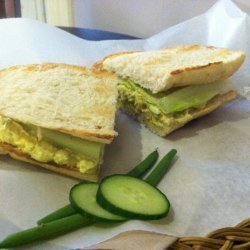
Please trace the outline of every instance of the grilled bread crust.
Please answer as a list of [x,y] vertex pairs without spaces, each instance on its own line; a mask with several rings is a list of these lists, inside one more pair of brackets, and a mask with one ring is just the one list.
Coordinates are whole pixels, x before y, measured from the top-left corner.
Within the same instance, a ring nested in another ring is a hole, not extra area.
[[59,131],[90,140],[106,143],[110,143],[117,134],[114,130],[117,94],[117,80],[113,75],[106,72],[98,73],[84,67],[64,64],[37,64],[11,67],[0,71],[0,86],[1,90],[0,107],[0,115],[11,118],[22,123],[32,124],[37,126]]
[[110,72],[114,72],[118,76],[124,78],[128,78],[139,84],[143,87],[155,93],[161,92],[171,88],[176,87],[199,84],[204,84],[228,78],[241,66],[245,59],[245,53],[239,51],[235,51],[224,48],[219,48],[211,46],[193,45],[187,46],[177,46],[155,51],[148,51],[144,52],[132,51],[119,53],[111,55],[103,59],[103,61],[99,62],[94,65],[94,68],[102,72],[105,72],[102,68]]

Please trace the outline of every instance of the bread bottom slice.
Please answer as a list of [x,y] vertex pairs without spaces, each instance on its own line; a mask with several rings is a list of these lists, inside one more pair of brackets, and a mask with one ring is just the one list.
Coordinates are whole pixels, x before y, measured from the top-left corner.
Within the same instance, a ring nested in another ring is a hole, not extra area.
[[76,168],[74,168],[67,166],[60,166],[56,164],[50,163],[42,163],[30,158],[29,155],[22,152],[15,147],[11,145],[2,143],[0,143],[0,149],[1,153],[3,153],[7,154],[13,158],[17,160],[18,160],[29,163],[60,174],[83,180],[92,181],[98,181],[99,177],[99,175],[98,171],[96,171],[92,173],[83,173],[79,172]]
[[126,105],[129,101],[124,95],[120,100],[121,109],[136,119],[144,125],[150,130],[154,133],[162,137],[167,135],[173,131],[183,126],[190,121],[205,115],[213,111],[225,103],[234,99],[238,96],[237,92],[233,90],[230,91],[226,93],[217,95],[209,101],[206,104],[203,108],[197,109],[190,109],[188,117],[187,116],[185,120],[181,119],[175,119],[167,125],[162,126],[158,126],[151,121],[147,117],[144,112],[138,112],[135,108],[134,110],[133,105],[131,102],[129,106],[127,105]]

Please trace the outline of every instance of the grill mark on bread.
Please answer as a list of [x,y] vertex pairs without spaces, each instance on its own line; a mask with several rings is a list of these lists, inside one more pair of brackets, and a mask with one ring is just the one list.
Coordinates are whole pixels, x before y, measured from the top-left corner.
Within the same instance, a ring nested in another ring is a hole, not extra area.
[[222,48],[210,46],[196,45],[187,45],[183,46],[175,46],[153,51],[140,52],[117,54],[106,57],[103,62],[99,62],[98,67],[101,71],[103,68],[111,72],[113,72],[118,76],[125,79],[129,78],[131,80],[138,83],[143,87],[154,93],[156,93],[167,90],[175,86],[185,86],[197,84],[204,84],[228,78],[241,66],[245,59],[245,53],[241,51],[231,50],[226,48]]
[[197,70],[213,66],[214,65],[222,64],[223,63],[222,61],[218,61],[218,62],[209,63],[205,65],[197,66],[189,67],[182,69],[178,69],[171,72],[169,73],[172,75],[176,75],[180,74],[184,72],[192,71],[193,70]]
[[140,51],[128,51],[124,52],[120,52],[109,55],[105,57],[101,60],[94,63],[91,68],[92,70],[98,73],[102,73],[106,74],[109,73],[113,75],[115,78],[115,74],[112,74],[114,73],[107,71],[109,70],[104,69],[103,64],[104,61],[109,58],[114,58],[118,56],[129,54],[135,53],[138,52],[142,52]]
[[[196,45],[192,45],[188,46],[190,45],[183,46],[179,47],[181,46],[176,46],[170,47],[166,49],[161,49],[164,50],[170,49],[170,50],[174,48],[180,48],[178,53],[181,52],[190,51],[199,50],[202,46],[203,48],[203,46],[195,44]],[[215,47],[213,46],[206,46],[207,49],[215,49]]]

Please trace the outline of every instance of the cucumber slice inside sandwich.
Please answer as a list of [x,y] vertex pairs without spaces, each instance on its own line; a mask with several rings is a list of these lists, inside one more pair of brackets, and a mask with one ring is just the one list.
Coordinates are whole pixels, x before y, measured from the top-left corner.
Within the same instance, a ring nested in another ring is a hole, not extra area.
[[42,138],[49,141],[49,142],[53,142],[54,144],[63,148],[67,148],[71,150],[73,152],[82,156],[88,157],[89,158],[99,163],[101,163],[103,155],[104,148],[104,144],[97,142],[85,140],[68,134],[57,131],[39,127],[29,124],[25,124],[24,127],[31,133],[36,135],[39,132]]
[[130,80],[122,80],[120,86],[118,86],[119,91],[122,93],[124,90],[132,96],[135,96],[139,94],[142,98],[135,98],[143,101],[147,103],[157,107],[165,114],[169,114],[182,111],[191,108],[195,108],[203,105],[207,103],[211,99],[215,96],[230,89],[229,88],[226,83],[222,81],[213,83],[202,84],[198,85],[185,86],[181,88],[175,88],[165,91],[154,94],[153,93]]
[[158,189],[145,181],[139,179],[134,177],[123,175],[114,175],[105,178],[101,183],[98,190],[97,195],[97,201],[102,207],[115,214],[126,217],[131,219],[135,219],[150,220],[159,219],[165,217],[168,213],[170,206],[170,204],[166,196]]

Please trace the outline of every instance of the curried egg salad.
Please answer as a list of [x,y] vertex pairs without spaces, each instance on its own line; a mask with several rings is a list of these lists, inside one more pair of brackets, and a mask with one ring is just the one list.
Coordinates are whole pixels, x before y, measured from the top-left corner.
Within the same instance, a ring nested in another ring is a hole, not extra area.
[[104,144],[96,142],[89,141],[60,132],[38,127],[32,125],[22,124],[11,119],[0,116],[0,142],[11,145],[24,154],[37,161],[47,163],[54,163],[57,165],[78,169],[82,173],[89,173],[95,171],[96,169],[102,162],[104,150]]
[[204,84],[200,85],[195,85],[184,87],[173,88],[167,91],[154,94],[150,91],[129,80],[120,79],[122,80],[118,86],[119,98],[119,105],[133,115],[141,114],[143,115],[143,119],[153,124],[160,129],[166,126],[172,126],[176,123],[179,124],[183,124],[191,118],[194,110],[204,109],[208,102],[212,102],[214,97],[227,89],[227,85],[225,82]]

